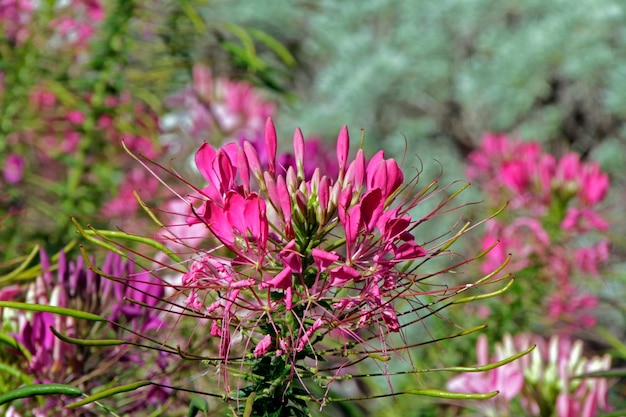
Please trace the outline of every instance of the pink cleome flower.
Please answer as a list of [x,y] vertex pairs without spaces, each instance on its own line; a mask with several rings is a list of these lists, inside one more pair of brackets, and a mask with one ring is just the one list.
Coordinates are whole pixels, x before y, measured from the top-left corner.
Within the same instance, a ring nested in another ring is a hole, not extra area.
[[[578,310],[574,315],[571,308],[565,308],[566,300],[571,297],[589,299],[594,297],[583,294],[584,290],[576,288],[574,278],[580,273],[597,276],[602,265],[609,259],[609,242],[597,234],[608,231],[609,223],[602,217],[598,206],[605,198],[609,185],[609,179],[596,162],[583,162],[576,153],[568,153],[558,159],[549,154],[543,152],[539,143],[514,141],[505,135],[486,134],[480,148],[470,154],[467,174],[485,190],[491,204],[496,207],[508,200],[511,208],[509,217],[489,220],[483,243],[485,249],[497,244],[486,256],[482,268],[484,272],[492,270],[503,262],[509,254],[515,254],[506,271],[514,273],[524,270],[537,270],[532,274],[538,280],[553,287],[551,297],[542,297],[548,302],[546,306],[550,319],[564,322],[577,327],[595,323],[591,310],[585,312]],[[592,305],[586,302],[579,307]]]
[[[193,255],[190,268],[182,277],[179,289],[185,294],[187,308],[210,320],[210,335],[219,338],[218,357],[230,362],[239,355],[257,358],[280,358],[294,370],[289,380],[296,374],[303,379],[309,371],[295,365],[306,358],[316,359],[322,344],[340,364],[332,368],[340,370],[371,355],[381,358],[398,349],[392,341],[394,333],[403,334],[406,327],[421,320],[419,310],[430,316],[430,306],[454,296],[468,287],[443,286],[430,290],[423,288],[429,280],[440,278],[447,270],[426,271],[410,264],[425,261],[442,253],[459,236],[438,242],[429,240],[430,248],[418,242],[412,232],[421,223],[433,217],[451,200],[447,197],[423,217],[414,219],[409,212],[427,198],[433,198],[437,182],[430,183],[422,190],[415,190],[415,180],[405,184],[404,174],[395,160],[386,158],[382,150],[367,160],[362,149],[350,160],[348,129],[344,126],[339,133],[336,146],[337,174],[331,178],[317,167],[309,177],[305,171],[307,152],[303,134],[297,129],[293,138],[293,165],[281,168],[277,162],[277,139],[273,123],[269,118],[265,125],[264,150],[267,160],[262,163],[256,146],[248,142],[226,144],[217,150],[205,142],[195,154],[196,166],[208,184],[184,199],[188,205],[187,223],[192,227],[202,226],[216,243],[205,249],[190,244],[185,233],[178,243],[173,235],[167,239]],[[223,380],[228,388],[228,372],[224,366]],[[408,314],[414,315],[412,320],[400,320]]]

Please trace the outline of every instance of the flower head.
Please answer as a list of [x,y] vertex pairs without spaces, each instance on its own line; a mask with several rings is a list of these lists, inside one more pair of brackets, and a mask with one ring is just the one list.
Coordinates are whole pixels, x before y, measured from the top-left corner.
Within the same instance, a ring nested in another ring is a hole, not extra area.
[[[367,160],[361,148],[350,158],[348,129],[344,126],[338,135],[336,149],[336,171],[323,171],[318,167],[309,175],[305,168],[308,155],[302,133],[297,128],[293,138],[293,163],[279,168],[277,136],[273,123],[267,119],[263,143],[229,143],[217,149],[205,142],[196,153],[195,163],[207,184],[185,199],[190,207],[185,215],[191,227],[204,226],[214,244],[189,246],[184,237],[177,243],[193,254],[188,271],[181,275],[179,289],[184,295],[186,309],[209,322],[209,334],[217,340],[218,357],[223,364],[235,361],[261,377],[242,392],[243,377],[236,378],[237,390],[232,390],[228,366],[220,366],[225,389],[238,401],[246,390],[267,388],[255,401],[282,401],[297,380],[308,393],[306,381],[324,376],[332,381],[352,365],[372,356],[387,360],[392,352],[400,354],[407,348],[397,348],[394,335],[406,338],[406,327],[434,313],[434,305],[470,288],[464,285],[424,289],[449,269],[424,270],[423,265],[446,250],[467,228],[452,237],[443,240],[417,238],[415,232],[420,224],[435,217],[451,199],[445,198],[424,216],[415,219],[411,212],[423,201],[434,196],[436,181],[417,191],[417,178],[406,183],[401,167],[381,151]],[[268,386],[270,375],[282,375]],[[322,367],[321,354],[330,363]]]
[[[548,313],[541,316],[566,324],[561,330],[569,330],[592,325],[596,322],[591,309],[593,296],[587,295],[574,279],[581,273],[598,276],[600,268],[609,258],[609,241],[601,235],[608,230],[609,224],[602,216],[599,205],[605,197],[609,186],[609,179],[596,162],[584,161],[576,153],[567,153],[558,159],[542,150],[539,143],[514,141],[506,135],[486,134],[480,148],[469,155],[468,176],[478,181],[487,194],[490,203],[496,207],[508,198],[511,208],[509,218],[489,220],[483,242],[484,249],[496,245],[485,257],[483,272],[493,270],[505,260],[510,253],[514,255],[506,270],[523,278],[528,270],[528,278],[533,280],[532,284],[526,279],[519,279],[518,283],[529,289],[527,298],[537,295],[529,304],[544,303]],[[537,284],[548,286],[539,290]]]

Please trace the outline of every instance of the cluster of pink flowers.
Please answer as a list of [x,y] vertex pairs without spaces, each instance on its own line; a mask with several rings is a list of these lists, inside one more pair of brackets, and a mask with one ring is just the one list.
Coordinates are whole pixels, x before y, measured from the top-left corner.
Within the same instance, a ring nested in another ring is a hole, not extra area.
[[[55,266],[43,249],[40,253],[42,272],[34,281],[24,285],[11,285],[0,290],[0,300],[11,301],[24,300],[29,303],[75,309],[107,317],[113,326],[94,326],[90,323],[67,316],[53,314],[49,312],[21,312],[14,313],[10,310],[2,310],[4,328],[14,332],[14,338],[23,348],[18,351],[11,351],[14,365],[37,383],[73,383],[86,390],[108,383],[112,377],[109,371],[116,368],[98,368],[103,364],[125,363],[128,368],[139,369],[149,363],[158,365],[149,371],[150,376],[162,382],[167,378],[164,374],[167,363],[149,352],[142,352],[131,346],[118,345],[107,350],[90,348],[67,343],[56,336],[51,329],[71,338],[109,338],[113,336],[133,341],[137,337],[126,333],[122,328],[144,335],[154,334],[163,324],[162,315],[154,307],[161,302],[164,292],[164,285],[145,271],[137,272],[133,263],[112,252],[107,255],[100,275],[87,267],[82,257],[75,261],[69,260],[64,252],[60,252],[58,261]],[[84,409],[73,414],[63,405],[74,400],[62,397],[49,397],[42,404],[26,403],[24,408],[39,416],[57,414],[62,412],[66,415],[83,415]],[[148,404],[156,405],[164,402],[168,395],[163,388],[155,387],[149,402],[139,398],[124,405],[127,412],[145,410]],[[16,409],[12,409],[13,416],[18,416]]]
[[599,206],[605,198],[609,185],[609,179],[596,162],[582,162],[578,154],[568,153],[558,159],[542,150],[539,143],[514,141],[505,135],[486,134],[483,139],[482,146],[469,155],[468,176],[479,184],[486,192],[491,205],[497,207],[508,201],[510,208],[506,213],[510,217],[490,220],[482,245],[486,248],[498,242],[497,246],[489,252],[483,265],[485,271],[491,270],[502,262],[510,253],[515,254],[507,270],[514,272],[530,268],[539,268],[541,281],[551,284],[554,288],[546,306],[551,317],[570,324],[577,323],[587,327],[596,323],[591,311],[597,304],[597,299],[579,288],[573,278],[579,273],[597,276],[601,265],[607,261],[609,256],[609,241],[599,236],[608,229],[609,224],[599,212]]
[[[133,102],[128,93],[123,93],[118,96],[108,95],[100,104],[94,103],[91,94],[84,98],[84,102],[68,108],[53,91],[41,86],[37,86],[30,92],[30,102],[42,123],[47,127],[44,133],[34,130],[23,130],[10,134],[7,139],[8,146],[20,150],[26,143],[35,151],[34,160],[40,167],[39,172],[49,180],[64,181],[63,175],[67,175],[68,170],[63,165],[69,155],[75,157],[81,152],[85,153],[85,164],[91,166],[101,160],[112,160],[127,161],[127,165],[132,164],[132,159],[126,156],[120,157],[121,148],[119,144],[121,134],[128,149],[151,158],[160,158],[167,149],[147,136],[158,131],[158,118],[144,104]],[[124,180],[121,181],[116,195],[102,206],[102,214],[107,218],[123,218],[134,214],[139,208],[139,204],[132,193],[137,190],[151,197],[156,191],[159,182],[143,169],[134,165],[126,171]],[[20,164],[15,156],[11,156],[10,163],[4,167],[4,175],[7,181],[14,181],[21,177],[26,160],[22,157]],[[97,132],[85,130],[85,124],[90,124],[89,117],[93,117]],[[90,109],[88,114],[77,107]],[[89,142],[90,146],[83,145],[85,141]],[[130,109],[124,113],[119,109]]]
[[[232,142],[216,149],[205,142],[195,155],[196,166],[209,185],[184,198],[188,208],[181,215],[193,229],[208,230],[215,243],[203,249],[195,245],[201,233],[187,233],[175,242],[193,254],[189,270],[183,274],[179,290],[186,294],[185,307],[208,321],[211,335],[218,340],[218,356],[224,362],[247,359],[270,360],[271,366],[287,369],[280,392],[273,383],[270,397],[284,395],[293,378],[305,379],[324,372],[317,359],[324,349],[330,375],[344,372],[345,368],[370,356],[384,358],[397,349],[391,341],[393,334],[431,314],[429,306],[457,294],[461,288],[424,289],[430,280],[443,274],[446,270],[428,271],[419,266],[443,251],[457,236],[440,242],[424,239],[428,246],[418,242],[412,232],[423,222],[437,215],[448,199],[422,218],[413,219],[409,213],[425,199],[431,198],[436,187],[434,183],[416,191],[417,178],[405,184],[403,173],[394,159],[386,159],[382,150],[366,161],[362,148],[349,160],[349,138],[346,126],[339,133],[336,147],[337,175],[331,178],[317,168],[308,179],[305,170],[305,142],[299,128],[293,136],[294,165],[281,168],[277,165],[277,139],[273,123],[268,118],[264,138],[267,165],[262,164],[256,148],[249,142]],[[222,367],[225,386],[230,389],[227,367]],[[402,321],[399,316],[410,314],[413,318]],[[313,361],[311,365],[302,365],[306,359]]]
[[226,142],[243,138],[255,138],[263,131],[265,120],[275,114],[275,103],[262,99],[256,89],[248,83],[229,79],[224,77],[214,77],[210,69],[198,64],[193,67],[193,79],[191,85],[173,95],[166,102],[172,108],[182,111],[178,116],[183,119],[183,129],[194,138],[218,137],[220,142]]
[[[60,16],[50,21],[50,26],[55,33],[51,39],[54,48],[62,46],[69,46],[75,49],[83,49],[95,32],[95,25],[104,19],[104,11],[100,0],[72,0],[61,10],[58,4],[54,4]],[[52,7],[28,0],[0,0],[0,27],[6,36],[17,45],[22,44],[32,35],[30,25],[32,21],[36,18],[35,14],[38,8]]]
[[71,0],[64,13],[52,21],[51,25],[55,30],[59,37],[58,41],[62,44],[72,48],[74,52],[85,49],[96,31],[96,25],[104,19],[105,15],[103,6],[100,0]]
[[448,388],[452,390],[479,393],[499,391],[500,395],[488,400],[472,403],[480,412],[481,416],[496,417],[521,416],[595,417],[599,411],[608,411],[610,407],[607,400],[608,382],[605,378],[579,377],[585,374],[609,369],[611,360],[608,354],[601,357],[587,358],[583,356],[583,344],[581,340],[574,341],[562,336],[554,336],[548,340],[535,335],[524,334],[513,337],[506,335],[501,343],[495,344],[495,353],[490,359],[487,338],[481,335],[477,344],[477,358],[480,365],[501,360],[534,344],[536,347],[531,353],[513,362],[486,372],[461,374],[449,381]]
[[0,29],[8,39],[18,44],[20,44],[25,41],[29,34],[27,28],[28,24],[31,20],[31,16],[34,9],[33,1],[29,0],[0,0]]

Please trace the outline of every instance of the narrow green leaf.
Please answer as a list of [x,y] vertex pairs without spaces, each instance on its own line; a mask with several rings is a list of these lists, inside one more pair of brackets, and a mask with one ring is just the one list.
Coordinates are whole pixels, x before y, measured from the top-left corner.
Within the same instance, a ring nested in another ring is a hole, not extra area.
[[250,28],[248,31],[253,38],[262,43],[269,48],[282,60],[284,64],[290,67],[296,65],[296,60],[287,48],[278,40],[267,33],[263,31],[254,28]]
[[599,415],[598,417],[622,417],[626,416],[626,409],[621,409],[623,410],[614,411],[604,414]]
[[35,245],[29,254],[21,264],[16,268],[7,274],[0,277],[0,282],[9,281],[17,276],[25,270],[35,257],[38,253],[40,249],[40,245]]
[[82,319],[93,321],[106,321],[108,320],[95,314],[85,312],[62,307],[43,305],[9,301],[0,301],[0,307],[17,309],[21,310],[45,312]]
[[50,325],[50,329],[55,336],[61,340],[68,343],[77,345],[86,346],[110,346],[126,344],[127,342],[123,340],[119,339],[98,339],[94,340],[86,339],[81,339],[69,337],[62,334],[57,331]]
[[75,217],[71,216],[70,219],[79,232],[83,237],[89,241],[110,251],[122,256],[127,257],[125,253],[114,246],[102,240],[94,238],[93,234],[88,234],[84,229],[78,222]]
[[129,234],[124,232],[113,230],[100,230],[92,229],[86,230],[81,227],[75,222],[76,228],[80,227],[79,232],[87,239],[101,246],[114,251],[115,252],[126,257],[127,255],[107,242],[95,238],[94,236],[103,237],[103,238],[122,239],[133,241],[148,245],[162,252],[177,262],[182,262],[182,259],[172,252],[163,244],[153,239],[147,237]]
[[238,25],[231,23],[226,23],[223,28],[238,38],[242,45],[246,55],[249,57],[255,56],[256,54],[254,42],[250,35],[246,30],[246,29]]
[[201,34],[206,33],[208,30],[202,18],[194,8],[189,2],[181,2],[180,7],[191,22],[197,32]]
[[493,398],[495,396],[500,392],[496,391],[482,394],[474,393],[469,393],[451,392],[434,389],[424,389],[422,390],[411,390],[404,392],[405,394],[426,396],[440,398],[448,399],[471,400],[477,400]]
[[131,391],[133,391],[139,388],[152,384],[150,381],[139,381],[137,382],[120,386],[105,390],[93,395],[87,397],[82,400],[78,401],[67,406],[70,409],[79,407],[120,393]]
[[623,358],[626,358],[626,345],[617,338],[611,331],[604,327],[598,327],[596,330],[605,340],[608,343],[616,350],[616,354]]
[[23,383],[28,384],[28,385],[33,384],[33,381],[31,377],[23,372],[13,367],[6,364],[0,362],[0,373],[10,374],[11,375],[23,381]]
[[582,379],[583,378],[621,378],[626,377],[626,368],[616,368],[607,370],[591,372],[577,375],[572,378]]
[[0,395],[0,405],[10,402],[16,399],[27,398],[42,395],[53,395],[58,394],[78,396],[82,394],[81,390],[75,387],[68,385],[51,383],[53,384],[37,384],[24,386]]
[[4,333],[0,333],[0,342],[5,344],[17,350],[29,361],[31,360],[32,356],[28,349],[15,339],[15,338]]
[[534,345],[529,348],[521,352],[516,354],[497,362],[490,363],[485,365],[466,367],[455,367],[439,368],[435,370],[439,371],[464,372],[482,372],[491,370],[514,361],[529,353],[535,349],[536,345]]
[[500,295],[508,290],[514,282],[514,279],[511,279],[506,285],[506,286],[496,291],[490,293],[484,294],[480,294],[475,296],[467,297],[452,301],[452,304],[459,304],[476,301],[491,298]]

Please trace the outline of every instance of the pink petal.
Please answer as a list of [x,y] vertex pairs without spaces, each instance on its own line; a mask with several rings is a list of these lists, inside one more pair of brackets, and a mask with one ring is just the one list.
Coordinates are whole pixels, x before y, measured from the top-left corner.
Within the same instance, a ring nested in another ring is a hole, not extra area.
[[344,125],[341,129],[337,141],[337,145],[336,149],[340,175],[341,177],[345,173],[346,163],[348,158],[349,150],[349,139],[348,128]]
[[276,158],[277,142],[276,131],[273,123],[270,117],[266,120],[265,133],[265,140],[266,148],[268,159],[268,170],[272,176],[275,172],[275,162]]

